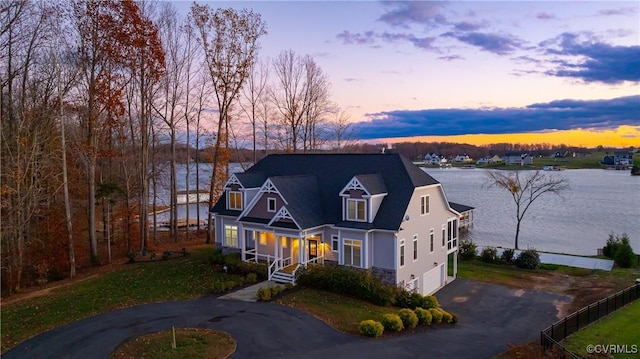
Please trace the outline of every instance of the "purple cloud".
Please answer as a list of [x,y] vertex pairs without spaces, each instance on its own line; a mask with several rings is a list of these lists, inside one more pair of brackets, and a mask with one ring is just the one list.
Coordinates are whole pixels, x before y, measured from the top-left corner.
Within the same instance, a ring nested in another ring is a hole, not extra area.
[[607,129],[623,125],[640,126],[640,95],[604,100],[562,100],[545,103],[536,103],[523,108],[467,109],[454,109],[402,110],[368,114],[373,120],[355,124],[359,139],[368,139],[430,135],[455,135],[485,133],[490,134],[502,134],[550,130],[589,129]]
[[335,36],[339,39],[345,44],[358,44],[362,45],[367,44],[371,44],[375,42],[375,35],[372,31],[368,31],[364,33],[352,33],[346,30],[341,33]]
[[588,34],[564,33],[554,39],[541,43],[540,47],[548,47],[545,51],[549,54],[567,57],[555,60],[556,68],[546,73],[554,76],[578,78],[586,82],[599,82],[611,84],[620,83],[625,81],[640,82],[640,46],[614,46],[595,40]]
[[429,27],[433,27],[438,25],[447,24],[447,20],[441,12],[446,3],[442,2],[420,1],[404,1],[400,2],[392,1],[386,1],[382,3],[388,10],[377,20],[393,26],[407,28],[411,24],[420,24]]
[[437,59],[447,61],[464,60],[464,58],[458,55],[451,55],[447,56],[442,56],[437,58]]
[[541,13],[536,14],[536,18],[542,20],[551,20],[556,19],[555,15],[549,13],[543,12],[539,12]]
[[626,8],[612,9],[602,10],[598,12],[598,15],[605,16],[626,15],[632,15],[636,13],[637,9],[632,7],[628,7],[630,8]]
[[470,45],[478,47],[482,50],[494,53],[500,55],[508,54],[521,47],[521,41],[511,36],[487,33],[477,33],[479,32],[463,33],[449,32],[442,35],[447,37],[451,37]]

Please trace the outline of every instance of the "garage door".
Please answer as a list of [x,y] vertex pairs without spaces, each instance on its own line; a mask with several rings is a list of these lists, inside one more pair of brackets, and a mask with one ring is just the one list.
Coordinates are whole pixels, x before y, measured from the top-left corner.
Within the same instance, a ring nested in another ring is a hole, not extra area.
[[443,285],[444,271],[444,264],[441,265],[423,274],[423,279],[422,294],[427,295],[431,294]]

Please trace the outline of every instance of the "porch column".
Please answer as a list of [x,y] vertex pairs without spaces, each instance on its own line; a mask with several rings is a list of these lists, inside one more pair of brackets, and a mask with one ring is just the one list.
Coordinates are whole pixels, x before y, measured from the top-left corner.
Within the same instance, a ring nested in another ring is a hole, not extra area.
[[278,258],[278,250],[281,240],[281,236],[279,236],[274,233],[274,260],[277,260]]
[[254,241],[254,248],[255,252],[254,256],[254,260],[257,264],[258,260],[258,251],[260,243],[259,242],[259,238],[262,232],[254,231],[254,235],[255,234],[253,239]]
[[241,256],[241,260],[244,261],[246,260],[246,234],[242,225],[242,223],[238,223],[238,233],[239,237],[238,239],[240,242]]
[[305,237],[299,235],[299,239],[298,240],[299,244],[298,257],[298,263],[301,264],[305,264],[305,258],[307,258],[306,254],[305,256],[304,254],[306,246],[305,245]]
[[369,244],[369,232],[365,232],[362,250],[361,256],[363,256],[363,268],[368,268],[369,258],[368,250]]

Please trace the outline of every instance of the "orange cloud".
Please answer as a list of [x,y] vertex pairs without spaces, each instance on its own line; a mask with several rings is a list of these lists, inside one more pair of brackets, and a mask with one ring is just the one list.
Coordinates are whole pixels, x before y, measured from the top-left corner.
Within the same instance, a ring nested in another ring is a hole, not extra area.
[[628,146],[640,147],[640,127],[624,125],[614,129],[606,130],[585,130],[581,129],[573,130],[563,130],[539,132],[504,134],[476,134],[445,136],[424,136],[402,137],[372,140],[365,142],[378,143],[421,142],[442,142],[465,143],[476,145],[485,145],[495,143],[520,143],[524,144],[545,143],[556,145],[564,144],[569,146],[592,147],[602,146],[607,147],[630,147]]

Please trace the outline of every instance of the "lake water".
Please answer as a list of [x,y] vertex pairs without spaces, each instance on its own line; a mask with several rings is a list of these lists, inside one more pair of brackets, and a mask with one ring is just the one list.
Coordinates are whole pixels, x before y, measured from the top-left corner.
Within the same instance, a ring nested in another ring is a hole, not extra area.
[[[596,255],[597,249],[603,247],[610,233],[620,234],[627,233],[636,254],[640,252],[640,176],[630,176],[629,171],[612,171],[597,169],[544,172],[567,178],[570,188],[559,195],[545,194],[534,202],[522,221],[519,242],[520,248],[534,247],[539,250],[584,255]],[[515,235],[515,204],[508,191],[488,187],[486,169],[432,169],[423,169],[442,184],[449,201],[455,202],[475,207],[473,228],[465,235],[479,245],[513,247]],[[195,177],[195,164],[190,164],[190,189],[203,188],[208,190],[211,172],[211,164],[200,164],[201,176],[199,186]],[[187,165],[178,165],[178,190],[185,190]],[[202,219],[206,220],[207,204],[192,205],[189,210],[191,219],[196,217],[195,211],[200,211]],[[169,192],[167,183],[158,190],[160,202],[168,204]],[[179,217],[185,218],[186,206],[178,206]],[[239,164],[231,164],[231,172],[243,171]]]
[[[519,248],[533,247],[539,250],[584,255],[595,255],[598,248],[603,248],[610,233],[620,234],[627,233],[635,253],[640,253],[640,177],[630,175],[628,171],[612,171],[597,169],[581,169],[546,173],[561,176],[567,179],[570,187],[559,195],[548,193],[538,198],[529,209],[522,222],[519,239]],[[449,201],[455,202],[475,207],[474,214],[474,224],[467,236],[479,245],[513,247],[514,243],[516,222],[515,217],[515,204],[511,196],[506,190],[488,187],[487,170],[479,169],[429,169],[423,170],[442,183]]]

